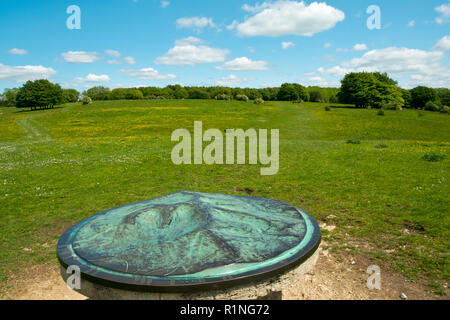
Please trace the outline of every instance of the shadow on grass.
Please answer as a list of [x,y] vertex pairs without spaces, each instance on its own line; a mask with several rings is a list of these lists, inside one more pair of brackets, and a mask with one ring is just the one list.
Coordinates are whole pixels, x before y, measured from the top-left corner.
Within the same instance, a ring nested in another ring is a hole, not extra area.
[[342,109],[362,109],[364,108],[359,108],[353,105],[330,105],[329,108]]
[[14,112],[15,113],[28,113],[40,111],[53,110],[62,109],[65,107],[61,106],[55,106],[54,108],[42,109],[37,109],[33,110],[26,108],[28,109],[20,109]]

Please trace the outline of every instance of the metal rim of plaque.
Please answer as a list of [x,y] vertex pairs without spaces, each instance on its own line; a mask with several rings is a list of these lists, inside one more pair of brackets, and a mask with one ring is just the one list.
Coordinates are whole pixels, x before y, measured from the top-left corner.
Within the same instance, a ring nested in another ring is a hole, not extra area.
[[[215,276],[200,278],[185,278],[166,276],[149,276],[120,272],[97,266],[79,256],[72,246],[72,242],[80,229],[91,221],[114,210],[144,203],[148,200],[138,202],[102,211],[77,223],[65,231],[58,241],[57,248],[57,254],[59,262],[64,268],[75,265],[79,267],[82,279],[108,287],[127,290],[145,292],[177,293],[224,289],[239,285],[260,281],[282,274],[298,266],[310,258],[318,249],[321,240],[320,229],[316,220],[309,214],[299,209],[294,207],[304,221],[307,229],[303,238],[299,240],[299,244],[293,254],[273,263],[254,270],[246,270],[236,274]],[[272,200],[255,197],[231,196],[237,198],[254,200],[255,199]],[[281,203],[281,201],[273,200]]]

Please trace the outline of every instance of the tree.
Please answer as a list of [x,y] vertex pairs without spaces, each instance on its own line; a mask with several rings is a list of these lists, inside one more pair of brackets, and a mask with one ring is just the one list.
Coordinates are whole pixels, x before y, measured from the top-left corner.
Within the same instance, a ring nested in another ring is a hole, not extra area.
[[86,91],[85,95],[89,96],[92,100],[109,100],[111,97],[111,93],[109,88],[104,87],[100,86],[95,86],[97,87],[93,87]]
[[245,95],[251,100],[255,100],[261,98],[262,98],[262,96],[258,89],[246,88],[242,91],[244,91],[244,95]]
[[243,89],[241,88],[232,88],[232,95],[235,100],[237,98],[235,97],[239,95],[243,95],[245,94]]
[[231,97],[233,93],[231,88],[227,87],[217,86],[212,87],[208,88],[209,94],[211,98],[215,98],[215,97],[224,95],[230,97]]
[[440,101],[442,106],[446,106],[449,107],[450,105],[450,89],[446,88],[438,88],[440,89],[436,89],[436,92],[438,97]]
[[266,101],[273,101],[277,100],[279,89],[280,88],[263,88],[265,89],[260,89],[261,95],[262,93],[262,98]]
[[174,97],[175,91],[168,87],[161,89],[161,97],[165,99],[173,99]]
[[137,100],[144,99],[143,93],[139,90],[135,88],[130,88],[126,90],[126,99],[133,100]]
[[324,100],[324,99],[320,91],[311,91],[310,94],[310,100],[308,101],[315,102],[323,102]]
[[4,92],[4,102],[5,106],[10,107],[16,107],[16,103],[17,95],[19,91],[19,88],[14,88],[12,89],[5,89]]
[[365,108],[369,107],[380,108],[387,104],[394,104],[402,107],[405,102],[402,96],[401,90],[396,86],[396,82],[388,77],[387,74],[361,72],[359,73],[348,73],[341,82],[341,89],[338,95],[339,100],[341,103],[352,104],[356,105],[356,107]]
[[40,108],[53,108],[53,106],[64,102],[63,97],[63,91],[61,87],[57,84],[53,84],[47,80],[38,80],[34,81],[28,81],[22,86],[17,94],[17,107],[20,108],[29,107],[33,110]]
[[294,86],[293,84],[285,83],[281,85],[281,86],[277,96],[278,100],[283,101],[294,101],[299,100],[299,96],[298,92]]
[[110,99],[115,100],[122,100],[126,99],[126,97],[127,89],[123,88],[115,88],[117,89],[113,89],[110,94]]
[[173,91],[174,97],[176,99],[186,99],[190,96],[189,95],[188,91],[184,88],[180,86],[181,87],[177,88]]
[[381,108],[387,106],[385,105],[390,105],[390,107],[396,109],[400,109],[404,106],[405,102],[402,96],[402,93],[399,88],[392,84],[385,82],[377,81],[371,88],[370,93],[371,95],[369,101],[369,105],[375,108]]
[[373,72],[375,73],[372,73],[378,81],[379,81],[386,84],[391,85],[397,86],[398,85],[397,81],[394,80],[389,77],[387,73]]
[[309,93],[308,92],[305,87],[299,84],[292,84],[297,93],[300,100],[305,101],[309,101],[310,97]]
[[412,97],[411,94],[410,90],[405,89],[401,89],[402,96],[405,102],[404,107],[407,108],[411,108]]
[[427,102],[432,101],[430,102],[435,102],[438,98],[436,93],[434,89],[423,86],[418,86],[410,91],[411,93],[411,104],[412,108],[416,109],[420,109],[424,108]]
[[208,99],[210,98],[208,93],[205,89],[201,88],[191,88],[193,89],[189,90],[189,99]]
[[[370,98],[370,87],[375,83],[375,78],[372,74],[363,72],[361,73],[351,73],[347,74],[341,82],[341,89],[339,95],[339,102],[346,104],[353,104],[360,108],[364,108],[369,106]],[[374,94],[372,92],[372,97]]]
[[77,90],[73,89],[63,89],[63,99],[65,103],[74,103],[78,101],[79,99],[80,94]]

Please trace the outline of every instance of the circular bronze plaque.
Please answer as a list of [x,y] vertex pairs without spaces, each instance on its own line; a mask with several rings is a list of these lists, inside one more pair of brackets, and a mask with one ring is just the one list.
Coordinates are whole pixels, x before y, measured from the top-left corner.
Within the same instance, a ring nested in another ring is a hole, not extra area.
[[320,230],[314,218],[301,210],[277,200],[249,197],[181,191],[157,198],[115,208],[99,213],[72,226],[60,238],[57,249],[59,260],[63,266],[77,265],[85,279],[108,286],[133,290],[164,292],[182,292],[218,288],[267,278],[283,272],[303,262],[315,252],[320,242]]

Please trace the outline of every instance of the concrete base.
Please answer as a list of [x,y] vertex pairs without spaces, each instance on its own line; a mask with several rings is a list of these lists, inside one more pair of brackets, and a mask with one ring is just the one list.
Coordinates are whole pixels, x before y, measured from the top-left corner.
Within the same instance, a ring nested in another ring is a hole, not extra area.
[[[89,298],[95,300],[281,300],[283,290],[287,289],[307,273],[312,270],[319,256],[319,249],[312,256],[296,268],[275,277],[258,282],[243,285],[216,291],[209,291],[193,293],[166,293],[138,292],[118,289],[107,287],[82,279],[81,282],[81,289],[76,291]],[[64,267],[61,266],[61,275],[66,282],[69,275]]]

